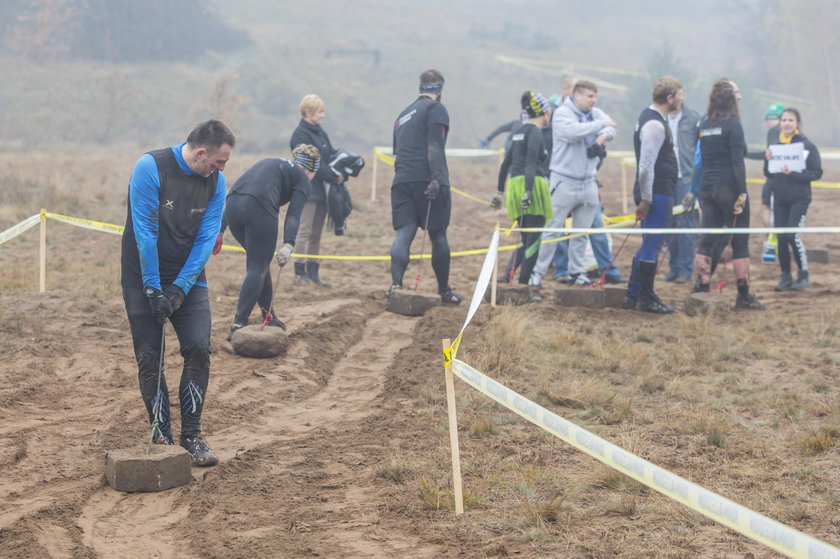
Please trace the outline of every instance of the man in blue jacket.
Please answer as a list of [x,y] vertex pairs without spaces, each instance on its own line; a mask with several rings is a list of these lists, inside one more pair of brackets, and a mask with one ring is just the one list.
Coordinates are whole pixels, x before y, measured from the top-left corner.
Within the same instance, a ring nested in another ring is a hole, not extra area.
[[169,319],[178,337],[184,364],[180,382],[181,428],[180,444],[191,454],[194,466],[213,466],[219,461],[201,434],[201,415],[209,379],[211,314],[204,268],[220,230],[226,192],[226,182],[222,173],[235,143],[235,136],[221,121],[209,120],[195,127],[184,143],[146,153],[137,161],[129,183],[128,211],[122,242],[121,266],[123,295],[133,340],[141,394],[154,429],[153,439],[156,444],[174,444],[170,420],[168,391],[165,377],[158,378],[161,364],[163,324]]

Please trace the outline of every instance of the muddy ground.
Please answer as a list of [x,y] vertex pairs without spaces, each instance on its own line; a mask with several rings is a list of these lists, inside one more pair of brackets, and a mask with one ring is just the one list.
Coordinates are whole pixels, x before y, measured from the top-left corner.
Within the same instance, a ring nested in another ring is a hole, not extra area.
[[[332,290],[293,286],[287,270],[276,297],[291,338],[287,356],[255,361],[234,355],[225,339],[245,264],[241,254],[223,253],[208,264],[213,315],[212,372],[204,418],[205,434],[222,461],[215,468],[194,468],[191,484],[161,493],[125,494],[109,489],[102,475],[105,451],[143,443],[148,434],[118,282],[119,237],[49,223],[48,293],[36,293],[37,229],[0,247],[0,356],[0,556],[11,558],[256,557],[773,557],[772,552],[720,526],[694,518],[691,536],[664,529],[659,516],[687,518],[693,515],[655,495],[641,494],[651,504],[637,515],[598,511],[598,494],[584,494],[566,516],[529,527],[510,520],[510,510],[522,504],[487,489],[468,503],[467,515],[456,519],[448,501],[446,416],[440,350],[442,338],[456,336],[467,308],[436,308],[420,319],[386,313],[383,293],[389,282],[386,263],[325,262],[322,275],[333,282]],[[549,496],[599,465],[497,408],[497,425],[512,425],[480,436],[465,425],[463,440],[466,485],[480,477],[476,468],[505,470],[513,460],[524,468],[554,466],[559,474],[536,485]],[[771,292],[779,271],[753,257],[755,290],[770,308],[760,320],[793,315],[804,323],[820,319],[826,308],[835,308],[840,289],[836,276],[840,238],[811,235],[808,247],[829,249],[833,263],[813,266],[813,287],[795,298]],[[680,445],[653,438],[636,451],[741,502],[761,499],[762,487],[731,486],[725,464],[732,456],[711,455],[701,459]],[[386,254],[390,241],[388,202],[369,202],[366,177],[356,188],[357,211],[345,238],[325,234],[324,253]],[[486,247],[497,213],[457,196],[450,235],[453,250]],[[828,541],[839,542],[836,500],[809,508],[791,524]],[[616,310],[587,311],[560,309],[545,303],[536,313],[549,323],[559,316],[619,327],[638,318],[638,313]],[[492,194],[495,169],[485,164],[455,164],[455,185],[487,199]],[[838,205],[837,191],[816,191],[808,225],[833,225]],[[453,259],[453,284],[466,297],[479,273],[481,256]],[[770,479],[789,451],[768,441],[750,462]],[[492,313],[484,308],[464,340],[464,353],[474,357]],[[667,404],[652,400],[637,412],[661,429],[668,429]],[[619,214],[619,179],[616,171],[605,180],[607,214]],[[176,380],[181,365],[174,336],[170,336],[166,357],[168,378]],[[679,303],[689,287],[660,283],[663,300]],[[829,360],[819,372],[833,392],[839,389],[836,363]],[[623,442],[608,423],[578,421],[617,443]],[[488,407],[463,384],[458,385],[460,404]],[[435,290],[428,261],[421,268],[423,290]],[[618,262],[625,272],[637,242],[633,237]],[[117,203],[107,214],[84,217],[121,222]],[[561,402],[550,407],[564,417],[578,412]],[[837,462],[836,449],[815,459],[822,464]],[[429,502],[429,495],[444,495],[439,509]],[[836,482],[838,469],[826,465],[827,475]],[[752,239],[753,254],[758,256],[762,239]],[[646,316],[640,319],[647,328],[659,318]],[[755,318],[738,316],[745,329]],[[389,179],[381,177],[380,199]],[[527,386],[527,370],[517,380]]]

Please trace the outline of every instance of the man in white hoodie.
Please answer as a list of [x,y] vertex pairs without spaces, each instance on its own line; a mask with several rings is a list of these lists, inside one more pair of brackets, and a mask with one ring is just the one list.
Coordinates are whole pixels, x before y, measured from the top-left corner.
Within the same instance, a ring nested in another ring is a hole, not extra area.
[[[599,205],[598,188],[595,176],[600,153],[616,133],[617,124],[606,113],[595,107],[597,100],[597,86],[590,81],[582,80],[575,85],[572,96],[564,101],[555,111],[552,120],[553,149],[550,164],[550,186],[554,216],[547,228],[563,228],[568,215],[573,218],[573,227],[590,227]],[[586,274],[584,263],[586,236],[571,238],[569,246],[569,284],[583,286],[591,283]],[[555,243],[541,244],[537,262],[531,276],[529,285],[540,288],[543,275],[547,272],[556,248]],[[561,232],[543,232],[542,239],[549,240],[562,236]]]

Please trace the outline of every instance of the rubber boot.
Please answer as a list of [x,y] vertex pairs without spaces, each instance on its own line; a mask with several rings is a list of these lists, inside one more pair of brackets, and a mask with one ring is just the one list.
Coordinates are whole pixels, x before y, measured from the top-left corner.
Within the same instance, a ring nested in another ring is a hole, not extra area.
[[306,262],[306,274],[312,282],[322,287],[329,288],[331,287],[331,283],[323,281],[319,276],[319,262]]
[[793,279],[792,274],[788,272],[789,273],[781,273],[779,283],[775,287],[775,291],[779,292],[782,291],[787,291],[793,288]]
[[295,282],[301,284],[309,283],[310,279],[307,274],[305,268],[305,262],[294,262],[295,276]]
[[809,284],[809,270],[800,270],[796,281],[792,287],[798,291],[801,291],[807,288]]
[[640,291],[637,309],[644,312],[648,312],[658,314],[668,314],[674,312],[674,308],[663,303],[654,292],[654,284],[657,262],[639,261],[639,277]]

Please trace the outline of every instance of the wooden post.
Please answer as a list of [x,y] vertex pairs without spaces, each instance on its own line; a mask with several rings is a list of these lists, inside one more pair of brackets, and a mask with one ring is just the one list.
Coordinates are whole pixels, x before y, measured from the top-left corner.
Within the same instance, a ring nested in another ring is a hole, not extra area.
[[374,147],[373,160],[372,176],[371,191],[371,201],[375,201],[376,197],[376,190],[378,175],[378,160],[376,147]]
[[[462,515],[464,511],[458,435],[457,418],[454,385],[454,376],[452,372],[451,363],[445,365],[445,381],[447,397],[448,411],[448,417],[453,473],[453,486],[456,515]],[[449,339],[443,339],[443,348],[445,352],[451,347],[451,343]]]
[[622,189],[622,215],[626,215],[628,211],[627,192],[627,181],[626,166],[623,158],[620,158],[619,161],[621,167]]
[[[491,307],[496,307],[497,293],[498,267],[499,263],[499,245],[497,242],[497,251],[495,260],[492,272],[491,281],[491,297],[490,299]],[[496,227],[496,231],[500,230],[499,229],[499,223],[497,220]]]
[[39,289],[40,293],[45,293],[46,289],[46,214],[46,210],[42,208],[40,212],[40,237],[39,260],[40,269],[39,278]]

